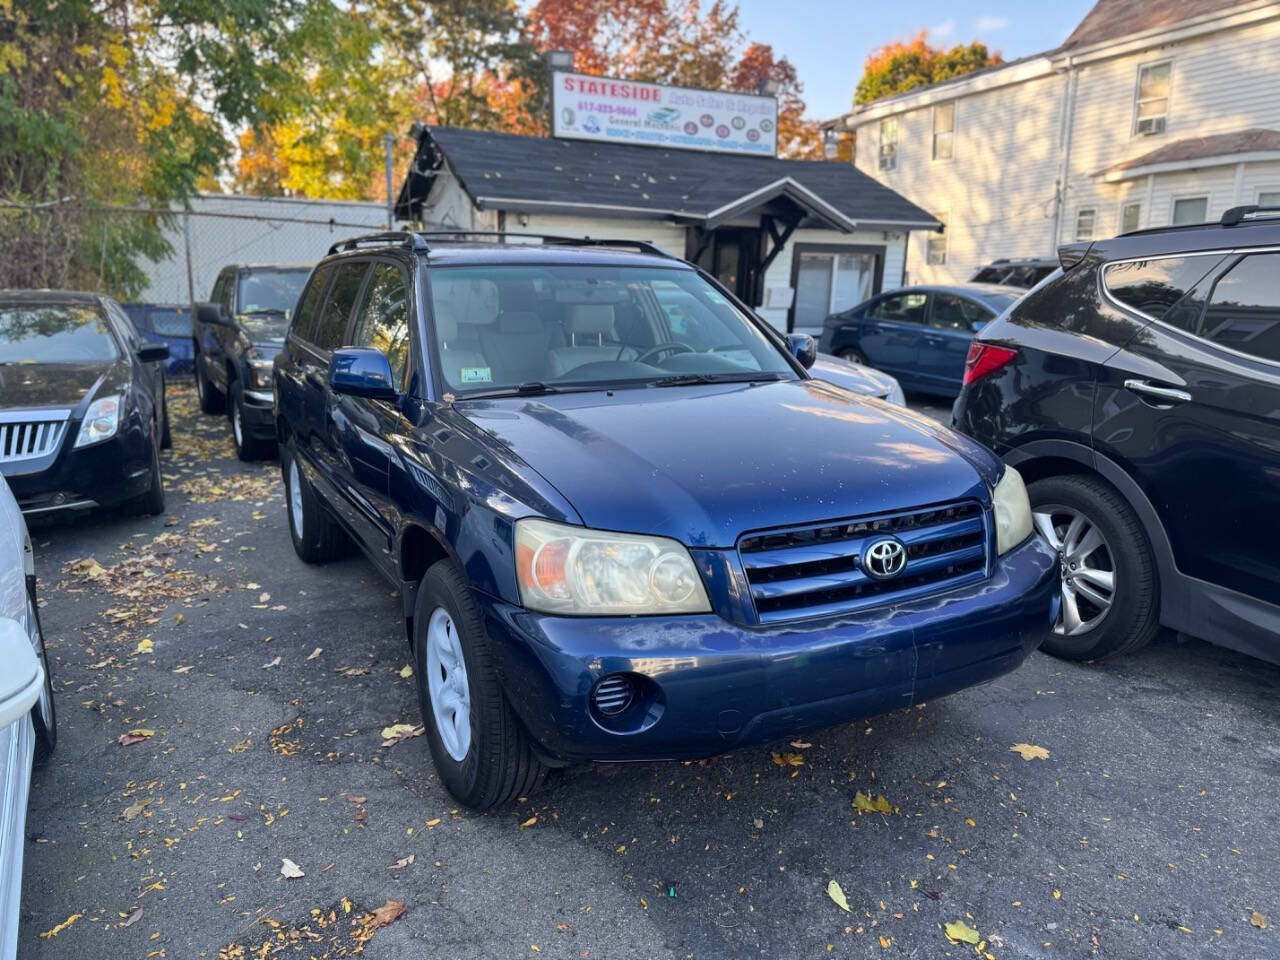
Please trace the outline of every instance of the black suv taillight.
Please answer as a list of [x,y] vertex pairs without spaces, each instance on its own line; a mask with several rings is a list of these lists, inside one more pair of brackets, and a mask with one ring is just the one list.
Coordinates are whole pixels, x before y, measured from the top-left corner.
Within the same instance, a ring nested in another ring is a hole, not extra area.
[[1010,348],[975,341],[970,344],[965,364],[963,384],[967,385],[988,376],[1013,362],[1018,356],[1018,351]]

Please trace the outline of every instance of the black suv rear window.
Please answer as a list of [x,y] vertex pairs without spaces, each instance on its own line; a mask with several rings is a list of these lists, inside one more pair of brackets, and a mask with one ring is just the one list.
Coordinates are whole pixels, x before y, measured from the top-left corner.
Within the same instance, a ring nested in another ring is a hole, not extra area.
[[1122,304],[1156,319],[1162,319],[1171,308],[1221,261],[1222,257],[1201,255],[1133,261],[1110,264],[1104,268],[1103,281],[1109,295]]

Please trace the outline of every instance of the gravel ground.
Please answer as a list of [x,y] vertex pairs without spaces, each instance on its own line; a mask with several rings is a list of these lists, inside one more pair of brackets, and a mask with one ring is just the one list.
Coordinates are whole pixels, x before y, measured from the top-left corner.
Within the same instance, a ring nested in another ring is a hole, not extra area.
[[[277,466],[234,462],[223,421],[197,417],[187,392],[173,399],[176,450],[166,463],[169,516],[141,520],[106,515],[32,525],[60,715],[60,746],[51,764],[37,770],[29,813],[19,957],[199,958],[364,956],[377,958],[974,957],[1259,958],[1280,956],[1275,930],[1254,925],[1279,912],[1277,871],[1280,756],[1273,734],[1280,670],[1198,642],[1167,639],[1114,665],[1068,665],[1038,654],[1016,673],[987,686],[793,742],[742,750],[701,763],[579,767],[553,775],[539,794],[485,816],[459,811],[438,784],[421,736],[385,745],[382,729],[419,720],[396,598],[361,558],[307,568],[289,546]],[[961,920],[978,934],[979,944],[951,943],[943,926]],[[1042,746],[1047,758],[1024,760],[1014,744]],[[848,900],[846,913],[827,894],[833,880]]]

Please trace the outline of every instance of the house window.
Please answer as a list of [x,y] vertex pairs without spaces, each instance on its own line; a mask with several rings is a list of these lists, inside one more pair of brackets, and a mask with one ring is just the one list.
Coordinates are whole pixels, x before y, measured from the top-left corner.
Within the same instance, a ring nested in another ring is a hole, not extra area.
[[1207,219],[1207,196],[1174,199],[1171,222],[1174,226],[1205,223]]
[[897,161],[898,132],[898,117],[888,117],[883,119],[880,124],[879,166],[880,170],[891,170],[896,169]]
[[1263,189],[1258,192],[1257,205],[1267,207],[1280,207],[1280,189],[1270,190]]
[[1127,233],[1135,231],[1139,229],[1141,217],[1141,203],[1136,202],[1123,205],[1121,213],[1121,233]]
[[1094,235],[1096,216],[1096,210],[1092,208],[1082,208],[1077,211],[1075,230],[1075,241],[1082,241],[1091,240]]
[[1172,64],[1170,60],[1157,63],[1140,65],[1139,70],[1135,110],[1134,135],[1151,135],[1163,133],[1166,129],[1171,83]]
[[934,213],[935,218],[941,223],[943,228],[942,232],[929,233],[926,242],[926,262],[931,265],[945,265],[947,260],[947,235],[945,231],[947,224],[947,215],[943,213]]
[[933,133],[932,154],[933,160],[951,160],[953,156],[953,141],[955,125],[955,101],[933,107]]

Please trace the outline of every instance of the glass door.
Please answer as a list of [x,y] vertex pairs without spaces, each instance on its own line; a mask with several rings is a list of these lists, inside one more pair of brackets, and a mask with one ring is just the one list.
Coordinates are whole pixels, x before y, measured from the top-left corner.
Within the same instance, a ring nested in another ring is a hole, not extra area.
[[847,310],[861,303],[876,293],[879,253],[867,251],[842,252],[833,250],[801,250],[796,251],[793,326],[795,332],[819,334],[826,316]]

